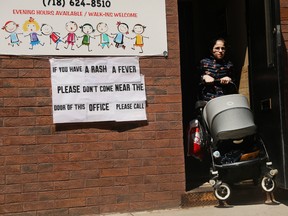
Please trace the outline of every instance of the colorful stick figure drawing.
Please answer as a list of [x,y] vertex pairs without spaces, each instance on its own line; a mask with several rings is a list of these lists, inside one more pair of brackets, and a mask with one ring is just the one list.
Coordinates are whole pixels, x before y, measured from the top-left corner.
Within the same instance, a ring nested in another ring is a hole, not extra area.
[[124,50],[126,47],[124,44],[124,38],[132,39],[128,37],[124,34],[129,34],[129,27],[126,23],[118,22],[116,23],[117,27],[118,33],[114,34],[111,35],[117,35],[114,37],[115,47],[117,48],[121,48],[121,46]]
[[38,23],[34,18],[30,17],[30,19],[26,21],[25,22],[23,25],[23,31],[25,32],[29,32],[29,34],[28,35],[24,35],[24,37],[30,36],[30,42],[31,46],[32,47],[28,48],[32,50],[35,45],[39,45],[44,46],[44,43],[41,43],[38,37],[43,35],[37,33],[38,30],[39,32],[40,27]]
[[13,48],[15,44],[19,46],[22,41],[20,41],[18,35],[20,34],[24,34],[22,33],[18,33],[16,32],[19,26],[18,24],[17,24],[13,21],[7,21],[2,28],[2,29],[8,33],[9,33],[9,36],[5,37],[5,39],[11,38],[10,39],[10,43],[8,43],[9,46],[10,44]]
[[112,38],[112,36],[111,36],[106,33],[108,30],[108,25],[105,23],[101,22],[97,24],[96,28],[97,30],[100,34],[101,35],[95,35],[95,37],[98,36],[100,36],[100,42],[99,46],[103,47],[101,48],[103,49],[106,45],[108,49],[112,44],[112,42],[110,45],[110,38]]
[[86,45],[88,47],[88,51],[90,52],[92,51],[89,46],[90,46],[90,39],[91,37],[95,39],[96,38],[89,35],[94,32],[95,32],[95,30],[91,24],[87,23],[85,23],[85,24],[79,27],[84,34],[84,35],[79,37],[79,38],[83,38],[82,41],[81,45],[77,46],[79,49],[82,45]]
[[137,35],[136,36],[130,39],[135,39],[135,43],[133,45],[132,49],[135,50],[135,47],[139,47],[141,51],[138,53],[143,53],[144,40],[142,39],[146,38],[148,39],[150,38],[142,35],[144,32],[146,28],[147,27],[140,24],[135,24],[132,31],[133,32]]
[[67,46],[63,48],[67,49],[71,44],[71,50],[75,50],[74,49],[73,47],[75,43],[78,38],[76,34],[74,33],[77,31],[78,27],[77,23],[73,21],[70,21],[66,23],[65,27],[68,32],[68,33],[63,39],[67,38],[65,42],[67,43]]
[[55,32],[53,31],[53,27],[47,24],[42,24],[41,28],[40,29],[41,33],[46,36],[49,36],[50,40],[50,44],[52,44],[52,41],[56,44],[55,49],[58,50],[59,50],[58,45],[60,42],[64,43],[61,39],[60,34],[59,32]]

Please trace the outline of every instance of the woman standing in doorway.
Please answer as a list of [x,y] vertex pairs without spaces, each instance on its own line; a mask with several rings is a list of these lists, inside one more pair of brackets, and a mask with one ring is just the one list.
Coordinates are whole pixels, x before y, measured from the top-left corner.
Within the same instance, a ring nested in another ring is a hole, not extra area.
[[229,61],[225,59],[225,55],[227,50],[226,41],[222,38],[217,38],[216,40],[212,41],[211,45],[209,49],[211,54],[209,57],[205,58],[200,61],[201,81],[204,85],[201,96],[203,100],[208,101],[213,98],[228,94],[230,93],[230,85],[227,85],[232,82],[233,70],[233,64]]

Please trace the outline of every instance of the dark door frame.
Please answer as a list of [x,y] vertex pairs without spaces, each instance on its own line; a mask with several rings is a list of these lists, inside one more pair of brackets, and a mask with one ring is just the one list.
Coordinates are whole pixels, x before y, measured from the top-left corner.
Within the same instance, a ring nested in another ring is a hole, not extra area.
[[[255,115],[255,120],[261,134],[263,134],[272,158],[281,171],[278,180],[281,187],[287,188],[288,177],[286,171],[288,160],[284,155],[288,155],[288,148],[286,140],[287,116],[287,111],[288,104],[285,100],[286,94],[284,86],[287,81],[284,76],[284,67],[283,54],[285,54],[284,58],[287,59],[286,53],[286,49],[283,45],[283,41],[281,37],[279,0],[248,0],[244,1],[240,0],[178,0],[179,16],[180,47],[181,53],[181,68],[183,107],[183,117],[186,182],[186,190],[190,190],[198,186],[207,181],[209,173],[209,164],[187,156],[187,148],[186,144],[187,128],[189,123],[195,116],[193,112],[195,103],[197,98],[197,90],[199,79],[197,72],[197,65],[201,58],[207,55],[208,49],[206,46],[211,38],[221,35],[229,39],[228,42],[232,42],[232,47],[231,60],[240,69],[244,61],[247,45],[249,52],[249,78],[250,98],[252,109]],[[268,110],[261,110],[261,103],[266,103],[265,100],[273,97],[273,114]],[[260,90],[270,85],[273,80],[276,86],[276,92],[272,95]],[[270,121],[276,121],[279,127],[274,136],[267,136],[271,127]],[[271,4],[265,12],[264,1]],[[275,148],[270,144],[277,141],[277,147]],[[272,32],[267,34],[266,28],[271,28]],[[274,53],[264,52],[268,48]],[[270,35],[270,43],[265,39]],[[237,6],[243,6],[244,3],[244,11]],[[260,64],[265,60],[265,66]],[[240,42],[244,43],[240,46],[237,46]],[[242,26],[244,21],[245,28]],[[269,10],[269,16],[266,15]],[[232,7],[236,7],[235,11]]]

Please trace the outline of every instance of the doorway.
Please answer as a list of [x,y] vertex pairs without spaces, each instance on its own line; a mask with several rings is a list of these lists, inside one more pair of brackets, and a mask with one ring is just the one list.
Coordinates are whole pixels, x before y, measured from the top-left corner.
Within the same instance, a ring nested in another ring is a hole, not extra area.
[[178,0],[179,16],[180,45],[181,55],[181,68],[183,116],[184,140],[186,179],[186,192],[201,185],[209,180],[209,171],[210,165],[209,160],[198,161],[199,160],[187,155],[187,129],[190,121],[195,118],[194,105],[197,99],[197,91],[200,76],[197,71],[197,67],[201,59],[209,55],[209,42],[216,37],[224,37],[229,45],[228,58],[234,63],[234,72],[237,86],[239,86],[244,65],[247,60],[247,37],[246,14],[246,1],[240,0]]

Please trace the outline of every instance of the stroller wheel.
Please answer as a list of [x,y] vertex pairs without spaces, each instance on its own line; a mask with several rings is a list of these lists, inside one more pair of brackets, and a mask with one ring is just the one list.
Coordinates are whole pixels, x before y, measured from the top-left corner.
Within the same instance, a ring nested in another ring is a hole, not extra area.
[[224,201],[228,199],[230,197],[231,191],[230,187],[227,185],[229,184],[223,183],[220,185],[216,188],[215,187],[214,193],[215,197],[219,200]]
[[261,185],[264,191],[268,192],[272,192],[275,188],[276,187],[276,183],[275,183],[274,179],[265,176],[265,177],[262,178]]

